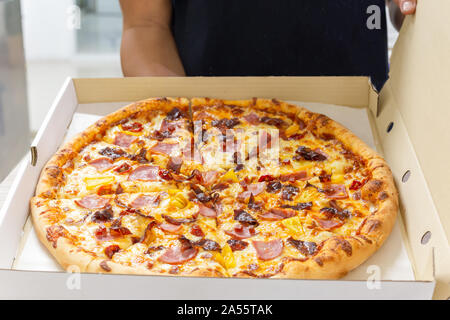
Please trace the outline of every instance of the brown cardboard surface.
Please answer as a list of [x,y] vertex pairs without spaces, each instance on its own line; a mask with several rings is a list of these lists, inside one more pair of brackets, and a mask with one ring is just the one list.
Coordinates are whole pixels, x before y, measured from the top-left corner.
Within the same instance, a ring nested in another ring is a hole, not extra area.
[[450,10],[450,1],[444,0],[423,1],[419,1],[416,15],[405,20],[405,25],[400,35],[392,56],[390,79],[389,84],[392,88],[396,105],[401,113],[413,144],[436,206],[440,214],[442,224],[448,237],[450,236],[450,201],[448,201],[448,192],[450,188],[450,166],[448,162],[450,155],[450,39],[450,26],[448,14]]
[[[435,271],[437,282],[436,298],[450,298],[450,203],[448,196],[450,185],[450,166],[448,162],[450,154],[450,26],[448,15],[450,8],[450,0],[420,0],[418,4],[416,15],[406,18],[391,59],[390,79],[382,90],[380,107],[383,120],[377,119],[379,129],[385,128],[386,121],[394,121],[396,127],[398,122],[402,123],[407,134],[418,160],[417,164],[410,164],[405,158],[403,170],[410,170],[412,174],[408,184],[413,184],[420,180],[428,186],[428,196],[416,188],[404,189],[409,195],[404,194],[403,207],[406,227],[415,258],[418,273],[430,267],[422,261],[430,254],[430,249],[434,247]],[[420,208],[426,218],[419,224],[412,214],[408,214],[408,210],[417,210]],[[420,242],[422,235],[428,231],[432,232],[430,242],[424,245]],[[396,144],[397,160],[399,163],[406,147]],[[433,210],[427,203],[429,197],[433,200]],[[407,166],[414,165],[414,170]]]
[[212,82],[210,77],[193,77],[189,78],[169,77],[105,79],[73,79],[79,103],[111,102],[120,101],[138,101],[149,97],[166,96],[182,96],[187,97],[204,96],[228,99],[248,99],[254,97],[285,100],[291,100],[328,103],[353,107],[368,107],[370,95],[373,104],[373,90],[367,77],[214,77]]

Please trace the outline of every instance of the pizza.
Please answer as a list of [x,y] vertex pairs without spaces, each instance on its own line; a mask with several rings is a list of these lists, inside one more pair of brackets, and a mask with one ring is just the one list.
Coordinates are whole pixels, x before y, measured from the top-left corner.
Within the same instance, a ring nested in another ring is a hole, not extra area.
[[101,119],[63,145],[44,167],[31,203],[32,216],[37,235],[63,268],[75,266],[84,272],[221,277],[329,279],[339,278],[362,263],[379,248],[391,232],[398,209],[398,198],[390,169],[381,157],[347,129],[326,116],[275,99],[227,100],[204,98],[154,98],[131,104]]

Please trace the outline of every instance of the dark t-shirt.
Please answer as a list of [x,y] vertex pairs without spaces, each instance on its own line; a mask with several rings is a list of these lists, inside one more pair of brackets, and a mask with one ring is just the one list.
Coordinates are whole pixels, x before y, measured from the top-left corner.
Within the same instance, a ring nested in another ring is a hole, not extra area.
[[[197,0],[173,0],[173,33],[186,74],[192,76],[266,76],[270,75],[303,76],[330,75],[334,76],[355,75],[371,76],[372,81],[379,89],[387,78],[387,45],[385,0]],[[379,15],[374,10],[367,13],[368,7],[373,5],[379,6]],[[367,27],[368,18],[371,28]],[[375,28],[378,21],[380,28]]]

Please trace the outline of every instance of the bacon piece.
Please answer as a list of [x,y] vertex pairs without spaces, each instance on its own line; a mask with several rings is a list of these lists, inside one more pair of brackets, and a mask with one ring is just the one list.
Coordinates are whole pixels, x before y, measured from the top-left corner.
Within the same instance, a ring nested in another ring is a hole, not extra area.
[[100,154],[113,160],[115,160],[115,159],[128,156],[128,154],[124,151],[125,150],[113,148],[107,147],[97,152]]
[[120,174],[122,174],[126,173],[130,171],[132,167],[126,162],[122,163],[121,165],[114,169],[114,171]]
[[110,206],[107,206],[109,207],[98,211],[97,211],[92,215],[91,220],[92,221],[98,223],[103,223],[109,221],[113,218],[113,212]]
[[347,193],[345,185],[337,184],[331,184],[326,187],[326,188],[321,190],[325,195],[327,198],[334,199],[344,199],[348,198],[348,193]]
[[327,231],[328,231],[341,226],[344,224],[344,221],[339,221],[322,219],[315,217],[314,218],[318,223],[321,228]]
[[217,212],[213,209],[206,206],[200,203],[197,205],[199,206],[199,210],[198,213],[206,217],[215,217],[217,216]]
[[182,226],[181,225],[177,225],[168,223],[161,223],[159,226],[159,228],[166,232],[172,233],[176,233],[180,231],[182,228]]
[[276,193],[280,191],[283,187],[283,185],[278,181],[270,181],[267,186],[266,191],[270,193]]
[[167,164],[167,169],[171,170],[176,173],[179,174],[183,163],[183,161],[181,158],[177,157],[170,157],[170,158]]
[[130,205],[133,208],[140,208],[146,206],[153,206],[158,203],[159,196],[140,195],[136,198],[133,201]]
[[159,167],[155,166],[143,165],[145,166],[140,166],[134,169],[130,174],[128,178],[128,180],[134,180],[153,181],[157,181],[159,178]]
[[208,239],[201,239],[201,240],[194,242],[193,245],[196,246],[202,247],[204,250],[209,251],[220,251],[221,249],[220,245],[216,242],[212,240]]
[[160,154],[168,155],[170,156],[174,149],[175,150],[178,146],[178,144],[177,143],[169,144],[170,143],[157,142],[154,146],[149,149],[150,152]]
[[296,213],[294,210],[286,208],[273,208],[269,211],[259,215],[261,218],[274,221],[275,220],[281,220],[292,217],[296,215]]
[[245,249],[248,245],[248,243],[244,241],[235,239],[231,239],[227,241],[228,244],[232,250],[233,251],[240,251]]
[[111,245],[107,247],[106,247],[104,251],[105,251],[105,255],[110,259],[112,258],[114,254],[120,250],[120,247],[117,245]]
[[57,225],[53,225],[49,227],[48,227],[46,231],[46,239],[50,242],[52,243],[53,248],[56,248],[57,246],[57,241],[59,237],[65,237],[66,235],[66,231],[63,226]]
[[191,234],[198,237],[204,237],[205,235],[202,230],[200,226],[196,225],[193,225],[190,231]]
[[285,174],[280,176],[280,180],[283,182],[289,181],[290,182],[294,182],[300,180],[308,180],[307,172],[305,171],[300,171],[292,173],[288,174]]
[[313,150],[305,146],[301,146],[295,151],[296,155],[293,159],[296,160],[300,160],[302,159],[310,161],[324,161],[328,158],[327,157],[324,153],[317,149]]
[[173,247],[166,250],[158,259],[160,261],[164,263],[173,264],[181,264],[192,259],[196,256],[198,251],[196,248],[192,247],[183,250],[183,248],[179,246],[175,247]]
[[162,216],[166,221],[167,222],[171,224],[178,225],[185,223],[190,223],[195,221],[197,219],[193,217],[191,218],[182,218],[176,219],[178,218],[173,218],[169,216],[163,214]]
[[148,245],[154,240],[155,236],[152,230],[157,224],[157,222],[155,221],[150,221],[146,227],[146,228],[143,235],[141,237],[138,242]]
[[94,231],[95,237],[99,240],[105,240],[110,239],[110,237],[107,230],[104,226],[100,226]]
[[128,228],[121,226],[114,226],[110,228],[110,234],[111,236],[116,238],[118,237],[122,237],[126,235],[130,235],[131,233],[131,232]]
[[111,159],[105,157],[101,157],[103,158],[100,158],[90,161],[89,164],[90,165],[94,167],[99,171],[104,171],[112,167],[113,166],[112,161]]
[[271,181],[276,180],[274,179],[276,178],[271,175],[262,175],[258,180],[258,182],[269,181]]
[[91,195],[83,197],[79,200],[75,200],[75,203],[81,207],[88,209],[99,209],[103,208],[109,203],[110,199],[105,198],[95,195]]
[[146,156],[147,152],[148,151],[144,148],[141,148],[138,153],[135,154],[131,156],[131,160],[137,161],[138,162],[144,164],[149,162]]
[[257,220],[250,215],[250,214],[243,210],[234,210],[234,220],[242,223],[243,224],[249,225],[253,225],[257,226],[259,224]]
[[355,191],[361,189],[361,187],[365,185],[365,183],[369,180],[367,179],[363,179],[362,181],[354,180],[353,181],[350,187],[349,188],[350,190],[354,190]]
[[283,208],[287,208],[292,209],[298,211],[302,210],[306,210],[310,209],[313,205],[313,203],[311,202],[305,202],[303,203],[298,203],[294,205],[284,205],[280,206]]
[[177,107],[174,107],[172,110],[167,113],[166,119],[171,121],[180,119],[181,118],[185,118],[186,116],[186,114],[181,110]]
[[288,237],[288,242],[292,245],[304,255],[306,256],[310,256],[314,255],[317,251],[317,246],[315,242],[311,242],[299,240],[295,240],[294,238],[290,237],[289,239]]
[[137,140],[137,137],[132,135],[129,135],[121,132],[115,135],[114,144],[119,146],[121,147],[128,148],[131,144]]
[[246,226],[241,224],[239,224],[233,227],[235,228],[231,230],[226,230],[225,233],[235,238],[240,240],[252,237],[256,234],[254,227],[250,226]]
[[277,257],[282,254],[283,248],[283,244],[282,240],[278,239],[274,239],[276,240],[266,241],[252,241],[252,243],[256,251],[257,257],[262,260],[271,260]]
[[292,198],[298,194],[299,190],[299,188],[295,186],[287,184],[289,185],[283,185],[282,195],[282,199],[285,200],[292,200]]
[[143,126],[141,123],[137,122],[133,122],[124,124],[121,125],[123,130],[131,132],[139,132],[143,130]]
[[273,118],[265,116],[260,119],[260,121],[269,125],[275,126],[275,127],[279,128],[287,124],[286,123],[284,120],[283,120],[279,118]]
[[253,125],[256,125],[260,123],[260,119],[259,116],[254,113],[250,113],[250,114],[244,116],[244,119],[249,123]]

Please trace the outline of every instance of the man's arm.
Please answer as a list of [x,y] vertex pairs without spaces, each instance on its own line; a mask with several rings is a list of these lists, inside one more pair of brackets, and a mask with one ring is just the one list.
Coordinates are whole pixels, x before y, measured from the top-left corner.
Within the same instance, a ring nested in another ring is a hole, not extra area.
[[123,30],[121,48],[121,59],[122,69],[124,76],[184,76],[185,74],[170,27],[172,9],[170,0],[120,0],[123,17]]
[[387,0],[389,9],[390,17],[392,23],[397,30],[399,30],[402,24],[404,19],[404,15],[414,14],[415,12],[417,1],[415,0]]

